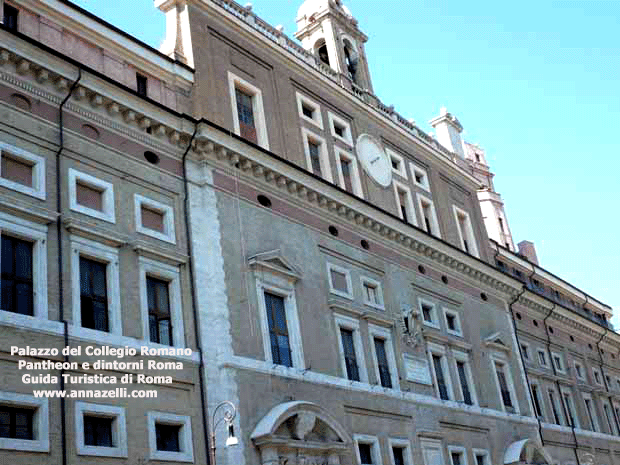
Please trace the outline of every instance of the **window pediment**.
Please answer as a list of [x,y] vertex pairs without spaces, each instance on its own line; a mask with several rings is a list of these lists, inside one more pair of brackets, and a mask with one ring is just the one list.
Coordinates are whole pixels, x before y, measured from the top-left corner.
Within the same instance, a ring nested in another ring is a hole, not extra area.
[[502,351],[508,353],[511,351],[510,345],[506,344],[503,337],[500,332],[496,332],[485,338],[484,343],[487,347]]
[[284,277],[289,281],[293,283],[300,279],[301,279],[301,273],[298,268],[290,263],[282,254],[280,249],[260,253],[249,258],[248,263],[249,267],[254,271],[259,271],[277,275]]

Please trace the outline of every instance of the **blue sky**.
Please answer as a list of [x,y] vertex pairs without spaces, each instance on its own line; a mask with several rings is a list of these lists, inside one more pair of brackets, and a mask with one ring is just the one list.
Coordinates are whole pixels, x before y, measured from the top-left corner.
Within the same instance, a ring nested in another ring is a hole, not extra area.
[[[369,38],[366,49],[376,95],[429,132],[428,120],[438,115],[440,106],[445,106],[464,124],[466,140],[481,144],[496,175],[495,186],[502,195],[515,242],[525,239],[535,242],[542,266],[618,310],[614,323],[620,329],[620,239],[620,184],[620,31],[620,1],[521,1],[518,5],[502,2],[464,2],[460,0],[343,0]],[[76,0],[78,4],[156,48],[164,35],[164,17],[149,0]],[[254,12],[273,25],[283,24],[289,36],[295,32],[295,14],[302,0],[254,0]]]

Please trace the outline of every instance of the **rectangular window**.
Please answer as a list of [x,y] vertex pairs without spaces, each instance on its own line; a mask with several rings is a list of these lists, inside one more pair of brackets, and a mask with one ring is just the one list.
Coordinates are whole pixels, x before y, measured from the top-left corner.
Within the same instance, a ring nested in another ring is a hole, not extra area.
[[112,184],[84,173],[69,168],[69,184],[70,208],[75,211],[113,223],[115,223],[115,213],[113,188]]
[[164,214],[160,211],[154,209],[144,205],[141,205],[141,212],[142,226],[148,229],[163,233],[164,231]]
[[10,312],[33,316],[34,312],[33,277],[33,243],[31,242],[9,236],[3,234],[0,236],[1,240],[1,283],[1,309]]
[[564,368],[562,359],[561,355],[557,354],[558,353],[553,353],[552,356],[553,363],[556,370],[561,373],[564,373]]
[[342,328],[340,328],[340,332],[345,363],[346,366],[347,378],[354,381],[360,381],[360,376],[357,361],[353,336],[353,330]]
[[254,143],[258,143],[255,121],[254,120],[254,112],[253,108],[252,95],[236,87],[235,91],[236,95],[237,113],[240,129],[240,136]]
[[86,446],[109,447],[116,447],[113,443],[113,418],[100,417],[96,416],[85,415],[83,418],[84,428],[84,442]]
[[321,137],[311,132],[304,128],[302,128],[302,135],[308,170],[317,176],[321,177],[330,182],[332,181],[331,169],[326,146],[325,140]]
[[347,152],[337,147],[335,149],[339,182],[340,187],[350,193],[359,197],[363,197],[363,193],[359,176],[357,162],[354,156]]
[[436,313],[436,309],[435,305],[428,301],[424,301],[420,299],[419,302],[420,309],[422,316],[423,321],[425,325],[431,326],[435,328],[439,328],[439,324],[438,319]]
[[575,361],[574,364],[576,377],[580,380],[584,380],[584,372],[583,367],[580,362]]
[[554,423],[558,425],[562,425],[560,410],[560,406],[559,405],[554,391],[550,389],[549,389],[548,393],[550,402],[552,408],[553,418]]
[[302,104],[302,114],[306,117],[313,120],[315,113],[314,109],[305,104]]
[[158,451],[176,452],[180,452],[180,437],[181,425],[174,425],[155,423],[156,441],[156,446]]
[[358,446],[359,453],[360,457],[360,463],[363,465],[371,465],[373,464],[372,453],[372,445],[370,444],[359,443]]
[[543,419],[544,417],[542,407],[542,401],[540,397],[540,393],[537,385],[532,384],[531,389],[535,414],[539,419]]
[[417,220],[410,191],[405,185],[398,183],[394,180],[394,187],[398,212],[398,213],[402,220],[410,224],[417,226]]
[[405,448],[403,447],[399,447],[396,446],[392,447],[392,452],[394,465],[405,465],[405,460],[404,456]]
[[572,398],[571,393],[567,391],[563,391],[562,396],[566,413],[568,418],[567,418],[569,425],[567,426],[575,427],[579,427],[575,410]]
[[521,352],[523,356],[524,359],[529,361],[530,359],[529,346],[523,343],[521,345]]
[[18,439],[25,440],[34,440],[34,409],[32,409],[0,405],[0,438]]
[[601,385],[602,385],[602,381],[600,373],[597,368],[592,368],[593,375],[595,383]]
[[86,184],[86,183],[78,181],[76,187],[76,198],[77,204],[87,208],[99,211],[103,211],[103,196],[104,190],[96,186]]
[[28,161],[12,156],[7,152],[2,152],[1,159],[0,173],[3,179],[31,188],[33,187],[33,172],[34,162]]
[[4,2],[3,14],[4,18],[4,24],[7,29],[13,31],[18,31],[18,16],[19,10]]
[[376,308],[381,310],[385,309],[384,308],[383,296],[381,286],[379,282],[365,277],[361,277],[364,299],[365,304]]
[[473,403],[469,385],[466,362],[462,361],[458,361],[457,359],[456,363],[459,380],[464,403],[468,405],[473,405]]
[[292,360],[288,330],[286,318],[285,306],[283,297],[265,291],[264,296],[268,320],[271,349],[273,363],[289,367],[292,367]]
[[538,360],[540,365],[544,367],[548,367],[546,355],[545,351],[539,349],[537,352],[538,354]]
[[353,144],[351,129],[350,125],[347,121],[331,112],[328,112],[328,119],[331,133],[334,138],[339,141],[344,143],[349,146],[352,146]]
[[330,293],[349,299],[353,298],[351,289],[352,285],[349,270],[327,262],[327,268]]
[[495,368],[496,374],[499,385],[502,403],[506,411],[511,413],[515,413],[515,409],[514,400],[511,393],[506,375],[505,369],[505,365],[498,362],[495,362]]
[[474,450],[475,461],[475,465],[490,465],[489,456],[489,455],[488,451],[482,450]]
[[432,358],[433,366],[435,373],[436,385],[439,395],[442,400],[451,400],[448,392],[448,387],[446,383],[446,379],[444,371],[443,361],[444,356],[436,354],[432,354]]
[[79,265],[80,267],[80,295],[81,323],[82,327],[109,332],[107,285],[106,264],[86,258],[80,257]]
[[323,129],[323,121],[319,104],[307,97],[303,95],[296,91],[296,98],[299,116],[301,119],[319,127],[321,129]]
[[107,404],[93,404],[81,402],[75,402],[75,429],[78,455],[117,457],[127,457],[127,442],[125,409]]
[[269,146],[268,142],[266,120],[263,107],[262,92],[257,88],[248,82],[228,72],[229,89],[231,100],[233,117],[234,131],[239,136],[268,150]]
[[153,461],[194,462],[191,426],[191,418],[188,416],[183,416],[167,413],[151,411],[147,413],[147,420],[149,443],[149,458]]
[[321,162],[320,155],[320,148],[319,144],[312,141],[308,141],[308,147],[311,164],[312,169],[313,173],[319,176],[322,176]]
[[406,166],[403,157],[399,154],[395,152],[388,148],[386,148],[385,151],[389,158],[390,159],[393,173],[394,173],[406,179],[407,179],[407,175]]
[[593,403],[591,398],[584,398],[584,401],[589,422],[591,431],[598,432],[598,424],[595,416]]
[[148,198],[138,194],[134,194],[134,207],[136,227],[136,231],[142,234],[147,235],[166,242],[175,243],[176,239],[174,217],[174,207]]
[[417,195],[418,205],[422,216],[423,222],[423,228],[430,234],[437,237],[441,237],[438,221],[434,205],[432,200],[418,193]]
[[413,174],[414,184],[418,187],[427,191],[430,192],[430,186],[427,171],[411,162],[410,163],[410,169]]
[[444,308],[444,314],[447,332],[454,335],[458,336],[462,336],[462,331],[459,316],[457,312],[450,310]]
[[156,343],[173,346],[171,315],[170,314],[169,283],[153,277],[147,276],[146,280],[147,286],[147,295],[149,322],[149,329],[150,341]]
[[614,427],[615,422],[613,418],[613,413],[611,409],[611,408],[607,402],[603,401],[603,408],[606,418],[609,430],[609,434],[613,435],[616,434]]
[[471,221],[468,213],[455,206],[453,206],[455,216],[459,235],[461,248],[467,253],[477,257],[479,256]]
[[374,343],[378,368],[380,379],[381,386],[388,388],[392,388],[392,385],[390,369],[386,352],[385,341],[384,339],[374,338]]
[[136,73],[136,87],[138,95],[142,96],[143,97],[147,97],[148,89],[148,78],[142,74]]
[[[35,155],[15,146],[0,142],[0,185],[9,189],[41,199],[46,199],[45,172],[45,160],[42,156]],[[7,5],[5,2],[5,9]]]
[[464,451],[460,450],[461,449],[456,450],[451,448],[449,448],[450,453],[451,465],[466,465],[466,460],[464,456]]
[[351,169],[352,161],[347,159],[340,158],[340,166],[344,185],[344,189],[353,194],[353,185]]

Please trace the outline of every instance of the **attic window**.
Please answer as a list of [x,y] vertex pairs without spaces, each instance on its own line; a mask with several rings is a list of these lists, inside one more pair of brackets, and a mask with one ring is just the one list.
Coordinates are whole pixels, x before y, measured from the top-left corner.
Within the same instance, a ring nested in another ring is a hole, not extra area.
[[143,97],[147,97],[147,89],[148,81],[147,77],[141,74],[137,73],[136,74],[136,88],[138,95],[139,95]]
[[16,8],[9,5],[5,3],[3,8],[4,24],[7,29],[13,31],[18,31],[18,16],[19,10]]

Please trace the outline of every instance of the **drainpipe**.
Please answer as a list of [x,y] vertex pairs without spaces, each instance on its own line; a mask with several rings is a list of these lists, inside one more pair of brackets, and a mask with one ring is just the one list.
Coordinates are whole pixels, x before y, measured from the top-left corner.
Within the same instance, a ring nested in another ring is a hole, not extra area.
[[[78,67],[78,76],[71,86],[68,93],[59,106],[59,149],[56,154],[56,209],[58,215],[56,225],[58,248],[57,259],[59,286],[59,320],[63,323],[64,343],[65,347],[69,345],[68,327],[68,323],[65,318],[64,311],[63,259],[62,224],[62,184],[61,155],[64,148],[64,126],[63,109],[76,88],[82,77],[82,70]],[[63,396],[60,400],[62,459],[62,464],[67,465],[66,411],[66,402]],[[65,372],[64,367],[61,371],[60,382],[60,390],[64,392],[65,388],[64,376]],[[69,357],[67,353],[64,357],[64,362],[69,362]]]
[[189,212],[189,191],[187,175],[187,157],[190,151],[198,130],[199,121],[196,121],[194,131],[191,137],[187,148],[182,157],[184,193],[184,218],[187,241],[187,251],[189,258],[189,272],[193,319],[195,336],[199,357],[199,380],[202,414],[202,421],[204,436],[205,452],[207,465],[211,465],[210,441],[208,419],[208,408],[205,395],[204,370],[204,362],[202,346],[200,334],[198,312],[196,300],[196,293],[194,277],[195,273],[194,268],[192,236]]

